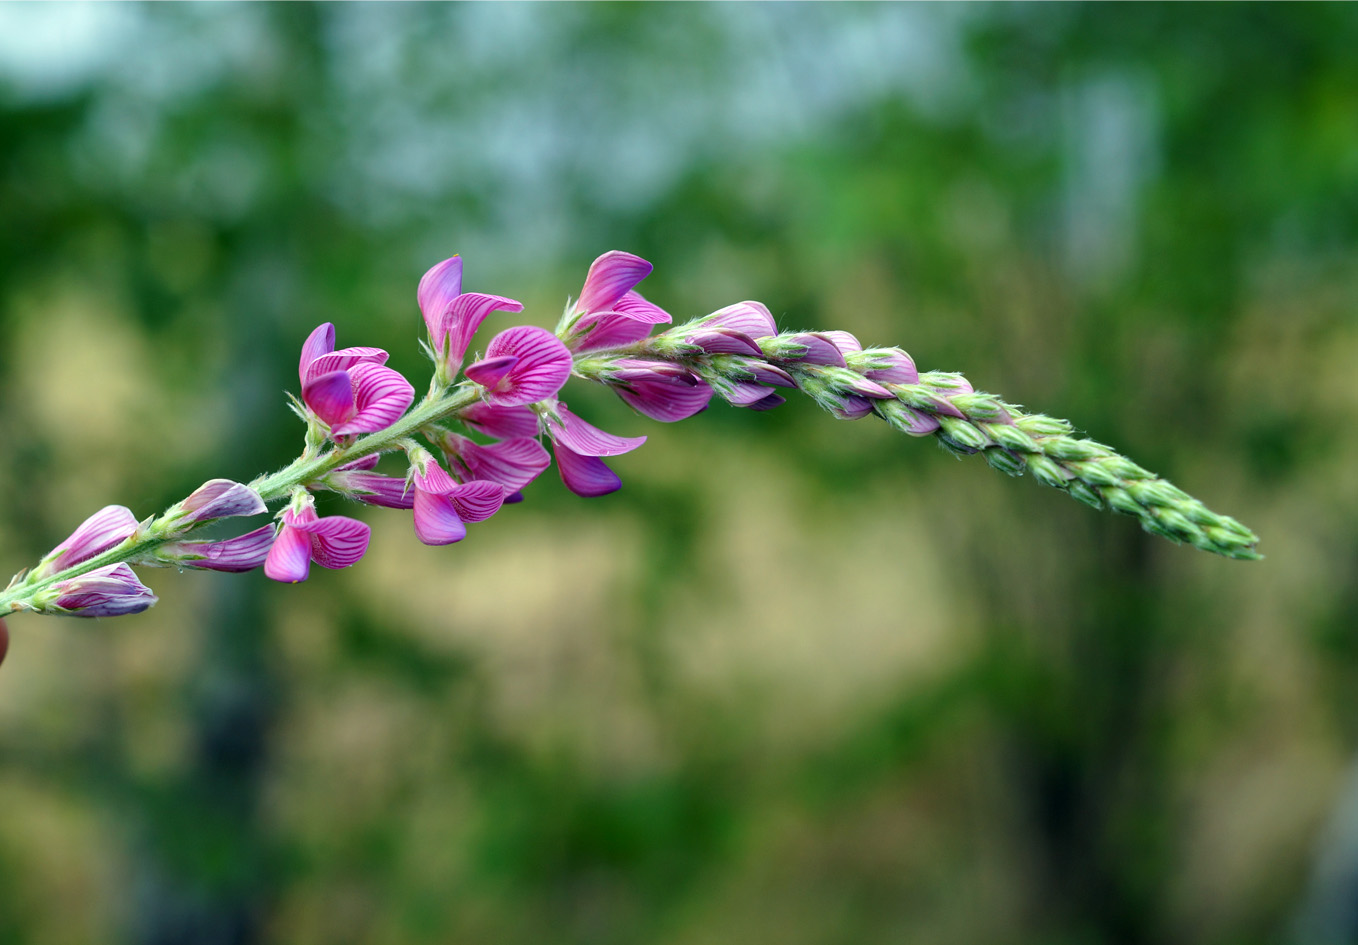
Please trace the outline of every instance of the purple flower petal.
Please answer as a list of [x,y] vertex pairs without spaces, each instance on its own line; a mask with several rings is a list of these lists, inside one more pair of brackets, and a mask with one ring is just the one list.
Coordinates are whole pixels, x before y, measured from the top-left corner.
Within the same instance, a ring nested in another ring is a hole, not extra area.
[[817,333],[830,340],[843,356],[853,352],[862,352],[862,346],[856,337],[847,331],[833,330]]
[[51,573],[68,568],[85,561],[119,544],[137,531],[138,523],[132,512],[124,506],[112,505],[103,508],[88,518],[64,541],[53,550],[59,553],[47,568],[40,569],[45,573]]
[[737,406],[750,406],[768,398],[774,392],[769,388],[761,385],[745,382],[735,382],[723,396],[731,404]]
[[784,370],[766,362],[758,361],[745,362],[743,366],[749,369],[754,374],[756,383],[777,387],[795,388],[796,384],[792,377]]
[[534,438],[517,438],[490,445],[480,445],[465,437],[450,433],[444,436],[441,444],[449,456],[450,463],[455,463],[464,480],[486,480],[500,484],[512,492],[523,488],[537,478],[550,464],[550,455]]
[[459,419],[472,429],[498,439],[505,439],[534,436],[538,433],[539,425],[537,416],[531,409],[521,406],[510,407],[483,403],[477,403],[463,409],[458,415]]
[[577,310],[584,312],[596,312],[609,310],[653,270],[652,264],[634,255],[620,251],[610,251],[598,257],[591,266],[577,303]]
[[310,534],[293,525],[283,524],[266,558],[263,571],[268,578],[285,583],[297,583],[308,579],[312,548]]
[[621,480],[600,458],[577,454],[558,440],[554,445],[554,451],[561,479],[570,491],[582,497],[597,497],[614,492],[621,488]]
[[454,300],[461,294],[462,272],[462,260],[456,255],[430,268],[421,279],[417,292],[417,300],[430,336],[437,348],[442,340],[437,337],[443,317]]
[[85,574],[56,584],[55,588],[59,593],[54,605],[74,616],[90,618],[141,613],[157,602],[157,598],[137,577],[126,563],[118,563],[93,570]]
[[264,564],[275,541],[275,526],[266,525],[244,535],[220,541],[190,541],[169,543],[156,550],[159,555],[181,567],[237,573],[249,571]]
[[366,523],[344,516],[327,516],[309,525],[311,556],[316,563],[328,569],[338,569],[348,567],[360,560],[367,549],[370,538],[370,528]]
[[856,375],[849,385],[850,389],[856,394],[865,397],[877,399],[895,399],[895,394],[873,381]]
[[573,364],[570,350],[552,333],[536,326],[516,326],[495,335],[487,349],[488,360],[514,356],[518,360],[494,387],[488,387],[486,401],[503,406],[523,405],[546,399],[555,395],[569,378]]
[[918,370],[908,354],[898,349],[880,349],[872,352],[873,357],[871,362],[874,366],[863,372],[867,377],[880,383],[916,384],[919,380]]
[[702,328],[727,328],[739,331],[755,339],[776,335],[778,330],[770,312],[763,304],[755,301],[744,301],[728,306],[713,313],[704,321]]
[[652,322],[636,319],[632,315],[619,312],[605,312],[582,316],[572,328],[569,338],[569,348],[578,353],[582,353],[629,345],[649,336],[653,326]]
[[309,335],[302,348],[299,367],[299,377],[305,384],[307,368],[311,362],[321,355],[327,354],[334,350],[335,336],[334,324],[326,322],[319,326]]
[[698,346],[708,353],[724,353],[762,357],[763,352],[750,336],[735,329],[723,328],[701,330],[685,337],[684,341]]
[[830,366],[845,367],[846,363],[842,355],[832,341],[820,333],[812,333],[808,332],[796,334],[791,337],[792,341],[809,349],[800,357],[788,359],[803,361],[809,363]]
[[688,418],[704,409],[713,395],[712,389],[703,381],[685,369],[663,362],[649,362],[630,359],[619,359],[607,381],[618,396],[635,409],[649,417],[664,422],[674,422]]
[[763,411],[773,409],[785,403],[787,399],[776,393],[769,393],[766,397],[761,400],[747,405],[748,410]]
[[372,470],[377,466],[380,460],[380,453],[372,453],[352,462],[337,468],[342,471],[359,470]]
[[564,445],[575,454],[583,456],[612,456],[630,452],[646,442],[647,436],[623,437],[608,433],[590,424],[569,411],[564,403],[559,403],[556,408],[562,422],[548,421],[547,425],[550,434],[556,442]]
[[500,509],[507,491],[501,483],[489,481],[473,481],[458,486],[447,496],[460,519],[464,522],[474,523],[486,520]]
[[348,371],[341,370],[315,377],[304,385],[302,394],[304,402],[316,415],[333,428],[353,417],[356,411],[354,399],[354,387],[352,377]]
[[849,420],[856,420],[868,415],[872,412],[872,401],[867,398],[851,394],[842,396],[838,405],[829,408],[831,413],[840,419]]
[[931,434],[937,430],[941,425],[938,419],[929,415],[920,412],[912,408],[906,407],[905,410],[908,416],[908,427],[906,432],[912,435],[921,436]]
[[406,479],[388,476],[369,471],[340,469],[327,475],[321,482],[326,487],[367,504],[396,509],[409,509],[413,507],[414,490]]
[[507,376],[512,368],[518,364],[519,359],[513,355],[494,358],[488,358],[468,366],[464,371],[465,376],[476,383],[488,388],[494,388]]
[[668,312],[646,299],[639,293],[635,291],[630,291],[612,305],[612,311],[626,315],[637,321],[653,324],[668,324],[672,322],[672,317]]
[[435,338],[435,350],[442,352],[444,337],[448,339],[446,358],[450,363],[460,364],[473,337],[484,320],[491,312],[499,310],[513,313],[522,312],[522,303],[505,297],[478,293],[466,293],[454,300],[440,324],[440,333]]
[[334,435],[375,432],[385,429],[401,417],[414,400],[414,388],[396,371],[373,363],[365,362],[354,365],[348,372],[352,376],[357,412],[347,421],[331,429]]
[[447,496],[428,493],[418,489],[415,498],[413,515],[415,532],[421,542],[428,545],[446,545],[462,540],[466,535],[466,527],[456,512],[451,501]]
[[227,479],[213,479],[202,485],[179,505],[186,514],[182,522],[198,522],[220,518],[255,515],[267,511],[266,505],[255,491],[247,486]]
[[413,463],[412,468],[414,485],[418,489],[427,493],[445,495],[457,488],[457,483],[438,463],[429,452],[421,449],[412,454]]
[[303,384],[324,374],[347,369],[358,363],[370,362],[376,364],[385,364],[389,357],[388,352],[380,348],[356,346],[343,349],[318,356],[307,367],[303,373]]

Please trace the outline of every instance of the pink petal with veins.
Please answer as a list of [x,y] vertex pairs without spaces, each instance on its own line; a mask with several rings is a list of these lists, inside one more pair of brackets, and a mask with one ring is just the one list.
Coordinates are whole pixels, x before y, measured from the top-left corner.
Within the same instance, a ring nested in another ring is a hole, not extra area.
[[584,312],[597,312],[609,310],[653,270],[652,264],[634,255],[620,251],[610,251],[598,257],[591,265],[577,304],[577,310]]
[[414,400],[414,389],[397,371],[369,362],[355,364],[348,372],[353,381],[356,412],[351,418],[331,430],[334,435],[375,432],[385,429],[401,417]]

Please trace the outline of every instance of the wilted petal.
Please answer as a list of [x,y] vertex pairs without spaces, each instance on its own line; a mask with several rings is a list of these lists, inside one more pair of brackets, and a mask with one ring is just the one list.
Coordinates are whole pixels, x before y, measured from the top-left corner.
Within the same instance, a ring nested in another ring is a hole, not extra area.
[[119,544],[136,531],[138,523],[132,512],[124,506],[112,505],[103,508],[88,518],[64,541],[53,550],[59,553],[51,565],[41,570],[47,573],[66,569],[89,559]]
[[535,436],[538,432],[538,417],[532,410],[523,406],[504,406],[481,403],[477,403],[461,410],[457,417],[469,427],[488,436],[503,439]]
[[610,251],[598,257],[591,266],[577,303],[577,310],[584,312],[596,312],[609,310],[653,270],[652,264],[634,255],[620,251]]
[[488,386],[486,398],[489,402],[505,406],[524,405],[549,398],[556,394],[570,376],[573,364],[570,350],[552,333],[536,326],[517,326],[497,334],[487,348],[487,360],[496,360],[509,357],[517,359],[495,386]]
[[454,508],[450,499],[444,495],[437,495],[417,490],[414,503],[414,526],[417,536],[422,543],[429,545],[446,545],[462,540],[466,535],[466,527]]
[[265,575],[271,579],[287,583],[298,583],[307,579],[311,560],[312,546],[310,534],[295,526],[283,524],[266,557],[264,568]]
[[722,353],[743,355],[762,356],[762,351],[750,336],[735,329],[725,328],[703,329],[688,336],[683,340],[700,347],[707,353]]
[[755,301],[743,301],[726,307],[713,313],[704,320],[702,328],[729,328],[743,333],[754,339],[771,336],[778,333],[773,317],[765,305]]
[[506,489],[499,482],[485,481],[473,481],[458,486],[446,495],[460,519],[465,522],[479,522],[489,518],[499,510],[506,494]]
[[352,377],[348,371],[341,370],[315,377],[304,385],[302,394],[304,402],[315,414],[333,428],[353,417],[355,413],[354,388]]
[[829,339],[842,355],[862,351],[862,346],[856,337],[847,331],[833,330],[817,333],[825,338]]
[[556,442],[563,444],[574,453],[583,456],[612,456],[630,452],[646,442],[647,436],[623,437],[608,433],[583,420],[569,411],[564,403],[557,403],[556,410],[561,419],[561,424],[549,420],[547,424],[549,432]]
[[137,577],[125,562],[92,570],[85,574],[56,584],[54,589],[60,594],[53,603],[69,615],[90,618],[141,613],[157,602],[157,598]]
[[554,445],[554,452],[562,482],[575,494],[584,497],[596,497],[614,492],[621,488],[621,480],[600,458],[577,454],[558,440]]
[[367,549],[370,538],[370,528],[366,523],[344,516],[327,516],[306,527],[310,535],[311,558],[318,564],[328,569],[338,569],[348,567],[360,560]]
[[518,363],[519,359],[513,356],[505,356],[496,358],[488,358],[474,363],[466,368],[464,372],[465,376],[476,383],[488,388],[493,388],[503,380],[514,366]]
[[441,322],[440,333],[435,339],[435,349],[442,352],[444,336],[448,338],[446,359],[451,363],[460,364],[473,337],[486,317],[492,312],[499,310],[513,313],[522,312],[522,303],[505,297],[478,293],[467,293],[458,297],[452,304]]
[[237,573],[249,571],[264,564],[275,541],[275,526],[266,525],[239,537],[217,541],[190,541],[169,543],[156,550],[158,556],[168,562],[181,567]]
[[518,438],[488,445],[478,444],[465,437],[450,433],[444,436],[442,444],[451,461],[456,463],[467,480],[487,480],[500,484],[511,492],[521,489],[530,483],[550,465],[550,455],[534,438]]
[[267,511],[267,507],[256,491],[245,485],[226,479],[213,479],[201,486],[180,503],[184,514],[183,522],[198,522],[221,518],[254,515]]
[[[430,268],[421,279],[417,292],[417,299],[431,339],[438,339],[438,332],[444,315],[452,303],[461,293],[462,271],[462,260],[456,255]],[[436,348],[440,340],[435,340]]]
[[324,354],[314,359],[303,372],[303,385],[312,379],[331,372],[345,370],[359,363],[385,364],[389,357],[389,353],[382,349],[371,347],[355,346]]
[[334,435],[376,432],[388,427],[403,415],[414,399],[414,388],[396,371],[376,364],[366,362],[355,365],[349,370],[353,383],[356,412],[349,420],[331,430]]
[[327,322],[317,327],[309,336],[302,346],[299,368],[299,377],[305,384],[307,367],[317,358],[334,350],[335,338],[335,329],[333,324]]

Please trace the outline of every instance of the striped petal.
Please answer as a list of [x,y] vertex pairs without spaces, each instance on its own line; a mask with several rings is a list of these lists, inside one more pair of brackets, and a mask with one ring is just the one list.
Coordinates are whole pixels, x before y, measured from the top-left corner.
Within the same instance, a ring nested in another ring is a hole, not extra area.
[[458,486],[451,492],[447,496],[460,519],[464,522],[479,522],[489,518],[499,510],[506,494],[506,489],[500,483],[488,481],[473,481]]
[[89,559],[119,544],[136,531],[138,522],[129,508],[110,504],[88,518],[64,541],[53,550],[59,554],[50,566],[39,570],[50,573],[73,566]]
[[389,357],[389,353],[382,349],[371,347],[356,346],[321,355],[312,361],[304,371],[303,378],[304,383],[323,374],[347,369],[358,363],[369,362],[377,364],[385,364]]
[[847,331],[833,330],[817,333],[830,340],[836,348],[843,355],[862,351],[862,346],[856,337]]
[[487,388],[495,388],[509,373],[512,368],[518,364],[518,358],[513,356],[504,356],[496,358],[488,358],[474,363],[466,368],[464,372],[467,378]]
[[630,291],[612,305],[612,311],[627,315],[635,320],[651,324],[668,324],[672,322],[672,317],[668,312],[646,299],[639,293],[635,291]]
[[646,416],[664,422],[675,422],[692,416],[705,408],[713,395],[711,387],[690,372],[671,364],[620,359],[614,364],[618,367],[606,381],[622,400]]
[[443,351],[443,338],[447,337],[446,359],[451,363],[460,364],[473,337],[486,317],[492,312],[497,310],[515,313],[523,311],[523,304],[515,300],[499,296],[477,293],[465,293],[454,300],[441,321],[435,341],[436,351]]
[[725,328],[703,329],[684,338],[685,342],[699,346],[707,353],[724,353],[762,357],[763,352],[750,336],[735,329]]
[[596,312],[609,310],[653,270],[652,264],[634,255],[620,251],[610,251],[598,257],[591,265],[577,304],[577,310],[584,312]]
[[622,483],[618,476],[600,458],[578,454],[559,441],[554,444],[554,452],[562,481],[571,492],[583,497],[597,497],[620,490]]
[[573,351],[581,353],[629,345],[648,336],[653,326],[653,322],[638,319],[627,313],[611,311],[583,316],[573,325],[569,338],[569,346]]
[[880,383],[917,384],[919,380],[919,374],[913,359],[905,352],[899,349],[873,349],[863,353],[863,358],[854,360],[853,366],[861,370],[869,378]]
[[422,449],[413,454],[412,477],[416,488],[427,493],[445,495],[456,489],[458,484],[438,463],[429,452]]
[[340,370],[313,378],[303,386],[303,401],[316,415],[333,428],[351,419],[356,411],[353,380],[349,371]]
[[773,409],[785,403],[787,399],[776,393],[769,393],[766,397],[759,401],[746,405],[749,410],[762,411]]
[[197,541],[175,542],[162,546],[156,551],[160,557],[179,567],[237,573],[249,571],[265,563],[275,541],[275,526],[266,525],[242,536],[218,541]]
[[199,522],[219,518],[256,515],[268,510],[257,492],[245,485],[226,479],[214,479],[202,485],[185,499],[179,506],[186,513],[183,522]]
[[302,346],[299,368],[299,377],[305,384],[307,368],[315,359],[334,350],[335,338],[335,329],[333,324],[326,322],[314,329]]
[[511,492],[520,490],[538,477],[551,464],[550,455],[534,438],[518,438],[488,445],[481,445],[465,437],[450,433],[443,438],[442,445],[448,455],[451,464],[455,464],[465,480],[487,480],[501,485]]
[[355,364],[348,372],[353,380],[356,413],[344,423],[332,429],[334,435],[376,432],[388,427],[403,415],[414,399],[414,388],[396,371],[370,362]]
[[772,389],[761,385],[745,382],[736,382],[727,390],[723,392],[724,398],[728,403],[737,406],[749,406],[765,399],[773,393]]
[[777,330],[773,317],[765,305],[755,301],[743,301],[726,307],[711,314],[703,322],[703,328],[726,328],[738,331],[755,339],[776,335]]
[[742,364],[753,374],[756,382],[762,384],[776,387],[795,388],[796,384],[792,377],[784,370],[776,366],[763,361],[747,361]]
[[311,557],[317,564],[328,569],[338,569],[348,567],[360,560],[367,549],[370,538],[370,527],[363,522],[344,516],[329,516],[309,525]]
[[477,403],[463,409],[458,415],[459,419],[473,430],[498,439],[505,439],[536,436],[540,427],[537,416],[531,409],[521,406],[510,407],[482,403]]
[[570,350],[552,333],[536,326],[517,326],[497,334],[486,350],[488,360],[512,357],[518,359],[493,388],[489,388],[486,397],[489,402],[504,406],[524,405],[549,398],[556,394],[570,376],[573,364]]
[[322,479],[321,484],[334,491],[367,504],[396,509],[410,509],[413,505],[414,490],[406,479],[388,476],[363,470],[336,470]]
[[462,540],[466,535],[466,527],[454,508],[450,499],[444,495],[437,495],[418,490],[415,495],[413,516],[415,532],[421,542],[428,545],[446,545]]
[[797,360],[819,365],[845,367],[846,363],[843,356],[831,340],[821,333],[804,332],[792,336],[790,340],[797,344],[801,345],[807,349],[805,353],[789,360]]
[[564,403],[558,403],[555,410],[561,419],[561,423],[549,420],[547,424],[549,432],[555,441],[565,446],[574,453],[583,456],[612,456],[627,453],[637,448],[646,441],[647,436],[623,437],[608,433],[583,420],[569,411]]
[[452,303],[461,293],[463,267],[461,257],[455,255],[429,269],[421,279],[417,292],[418,304],[430,335],[437,349],[441,342],[437,335],[444,315]]
[[119,563],[94,570],[55,585],[60,594],[54,604],[69,615],[89,618],[126,615],[141,613],[157,602],[157,597],[142,583],[126,563]]
[[311,538],[309,534],[296,526],[284,524],[280,529],[266,558],[264,566],[264,574],[271,579],[286,583],[296,583],[307,580],[312,550]]

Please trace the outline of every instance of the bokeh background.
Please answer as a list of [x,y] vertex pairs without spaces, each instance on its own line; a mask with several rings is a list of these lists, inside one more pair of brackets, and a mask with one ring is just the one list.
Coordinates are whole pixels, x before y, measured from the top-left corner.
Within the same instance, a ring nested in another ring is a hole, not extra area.
[[429,264],[460,251],[470,288],[524,299],[531,321],[549,326],[597,253],[622,247],[655,261],[647,295],[684,318],[748,297],[767,302],[785,328],[841,328],[1077,424],[1262,534],[1263,563],[1228,562],[1144,535],[1134,524],[865,421],[840,423],[802,401],[764,415],[723,408],[662,428],[590,389],[570,391],[571,405],[612,431],[653,439],[616,463],[626,488],[605,500],[575,499],[550,472],[516,505],[446,549],[420,547],[402,513],[364,509],[375,535],[364,562],[293,587],[247,577],[151,572],[161,604],[143,617],[93,622],[17,618],[0,682],[0,941],[30,943],[825,943],[1333,943],[1358,941],[1358,6],[1346,5],[4,5],[0,21],[0,566],[6,575],[32,562],[92,510],[114,501],[150,515],[209,477],[247,479],[292,457],[301,431],[284,406],[301,340],[321,320],[335,321],[341,344],[378,344],[421,386],[415,283]]

